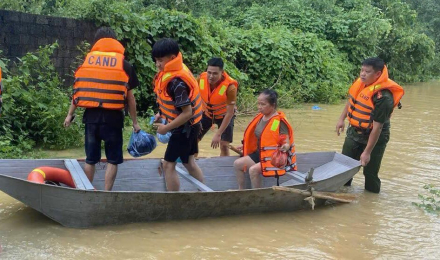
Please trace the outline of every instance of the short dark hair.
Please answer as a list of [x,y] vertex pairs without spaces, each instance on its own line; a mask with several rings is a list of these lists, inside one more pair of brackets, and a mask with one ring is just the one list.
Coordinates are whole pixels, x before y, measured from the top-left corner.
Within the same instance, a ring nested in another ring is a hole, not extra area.
[[278,103],[277,98],[278,100],[278,94],[275,90],[271,89],[265,89],[259,94],[263,94],[267,96],[266,100],[267,100],[268,103],[276,108],[277,108]]
[[368,58],[363,61],[362,64],[364,66],[372,66],[375,72],[376,71],[383,71],[385,64],[385,63],[381,58],[377,57],[371,57],[373,58]]
[[222,71],[224,67],[224,63],[222,59],[217,57],[213,57],[215,58],[211,58],[208,62],[207,64],[208,66],[212,66],[219,67]]
[[177,43],[177,42],[170,38],[165,38],[158,40],[153,46],[151,54],[152,53],[153,60],[156,58],[161,58],[170,55],[175,55],[177,56],[180,51],[179,47]]
[[103,38],[111,38],[116,40],[117,39],[115,31],[112,28],[108,27],[100,27],[96,32],[94,38],[95,43],[99,40]]

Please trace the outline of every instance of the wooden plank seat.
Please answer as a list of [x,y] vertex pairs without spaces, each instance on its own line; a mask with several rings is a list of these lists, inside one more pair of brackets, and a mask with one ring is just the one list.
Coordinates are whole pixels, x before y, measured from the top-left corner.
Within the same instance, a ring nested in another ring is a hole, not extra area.
[[192,176],[188,173],[176,165],[176,167],[175,168],[179,175],[183,178],[191,183],[200,190],[203,191],[207,192],[211,192],[214,190],[212,189]]
[[292,177],[292,179],[284,182],[279,184],[281,185],[279,186],[290,186],[292,185],[305,183],[305,178],[307,175],[307,173],[303,173],[298,171],[289,171],[291,172],[286,172],[286,175],[288,175]]
[[94,190],[93,186],[87,177],[81,166],[76,159],[65,159],[64,162],[65,166],[70,173],[75,184],[77,189],[84,190]]

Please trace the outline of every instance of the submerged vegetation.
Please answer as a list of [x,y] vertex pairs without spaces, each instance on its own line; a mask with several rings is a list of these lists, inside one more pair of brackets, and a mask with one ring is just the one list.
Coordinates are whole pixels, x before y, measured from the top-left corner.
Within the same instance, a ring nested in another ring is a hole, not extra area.
[[[281,107],[290,107],[299,102],[336,102],[345,96],[350,83],[356,78],[360,62],[367,57],[378,56],[384,59],[389,66],[391,77],[399,82],[410,82],[423,81],[439,75],[440,62],[438,41],[439,23],[436,10],[440,10],[440,2],[433,0],[424,0],[422,5],[419,0],[219,0],[206,1],[202,0],[38,0],[1,0],[0,8],[31,13],[91,20],[98,25],[111,26],[126,46],[126,57],[135,65],[141,86],[136,92],[138,110],[143,117],[152,114],[153,100],[152,82],[156,69],[150,55],[152,44],[160,38],[169,37],[176,39],[180,44],[186,63],[196,75],[205,69],[207,60],[214,56],[225,58],[227,72],[240,82],[238,109],[243,112],[252,110],[254,103],[254,94],[265,88],[275,88],[280,94]],[[69,104],[69,91],[61,90],[61,80],[55,71],[49,57],[56,45],[49,45],[16,61],[16,68],[4,72],[5,102],[3,115],[0,119],[0,157],[22,157],[24,152],[35,146],[60,149],[81,144],[78,139],[82,138],[79,120],[73,129],[62,129],[62,123]],[[2,67],[7,63],[0,60]]]
[[424,188],[427,194],[419,194],[418,196],[421,201],[420,203],[413,202],[413,205],[417,206],[422,209],[424,209],[426,212],[431,213],[438,215],[440,214],[440,189],[431,184],[427,184],[422,188]]

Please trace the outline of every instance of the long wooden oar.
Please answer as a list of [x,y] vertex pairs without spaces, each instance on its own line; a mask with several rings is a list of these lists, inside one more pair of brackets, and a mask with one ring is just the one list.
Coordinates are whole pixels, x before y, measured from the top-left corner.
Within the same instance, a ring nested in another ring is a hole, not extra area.
[[[356,200],[356,196],[352,194],[348,194],[338,193],[327,192],[313,191],[313,197],[321,199],[326,199],[347,203],[354,202],[352,201]],[[312,196],[312,194],[310,191],[293,188],[278,186],[272,186],[273,190],[289,192],[305,196]]]
[[231,145],[229,145],[229,149],[237,153],[238,155],[243,156],[243,153],[239,150]]

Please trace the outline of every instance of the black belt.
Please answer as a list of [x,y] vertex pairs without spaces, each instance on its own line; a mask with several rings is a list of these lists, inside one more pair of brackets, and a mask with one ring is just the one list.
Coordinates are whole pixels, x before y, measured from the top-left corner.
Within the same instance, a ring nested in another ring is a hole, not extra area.
[[370,129],[366,129],[350,126],[359,134],[368,135],[370,131]]

